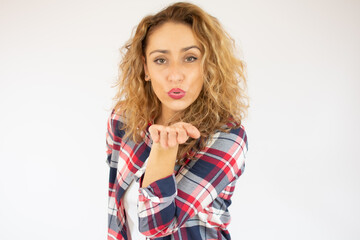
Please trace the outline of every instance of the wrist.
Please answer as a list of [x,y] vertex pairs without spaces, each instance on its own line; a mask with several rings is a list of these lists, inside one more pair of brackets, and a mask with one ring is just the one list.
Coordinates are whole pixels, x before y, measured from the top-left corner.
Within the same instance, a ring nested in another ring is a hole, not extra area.
[[171,166],[175,164],[176,160],[177,153],[178,149],[178,145],[174,146],[176,147],[167,148],[163,148],[160,143],[153,143],[149,156],[149,158],[151,162],[160,164],[164,166],[164,165],[168,165]]
[[156,143],[157,142],[153,142],[151,149],[152,150],[162,153],[170,153],[175,152],[177,153],[178,148],[179,144],[177,144],[173,147],[169,147],[165,148],[161,146],[160,142]]
[[157,180],[168,176],[173,173],[175,165],[178,147],[178,144],[174,147],[170,148],[164,148],[158,143],[153,142],[149,156],[142,185],[142,187],[147,187],[151,183]]

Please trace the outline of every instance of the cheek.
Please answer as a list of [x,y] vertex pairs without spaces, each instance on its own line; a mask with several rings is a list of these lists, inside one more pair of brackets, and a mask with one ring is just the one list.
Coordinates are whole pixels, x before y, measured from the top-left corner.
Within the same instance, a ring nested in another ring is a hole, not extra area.
[[199,91],[203,88],[204,82],[203,78],[201,74],[199,74],[196,79],[196,80],[193,84],[197,91]]
[[196,79],[196,83],[193,84],[199,86],[200,86],[202,87],[204,82],[203,77],[202,71],[200,69],[200,67],[196,73],[194,78]]
[[151,82],[151,86],[153,91],[158,98],[160,99],[163,94],[164,91],[162,86],[161,84],[157,82],[152,80]]
[[198,97],[203,88],[203,84],[202,83],[198,85],[197,92],[196,93],[197,97]]
[[193,101],[195,101],[198,97],[199,96],[201,91],[203,87],[203,82],[201,81],[197,81],[199,82],[194,82],[191,87],[192,97]]

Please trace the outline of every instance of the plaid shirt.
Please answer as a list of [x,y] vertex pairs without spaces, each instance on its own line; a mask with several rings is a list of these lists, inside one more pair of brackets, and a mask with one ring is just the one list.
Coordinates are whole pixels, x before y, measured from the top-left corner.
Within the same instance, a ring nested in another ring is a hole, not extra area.
[[[228,133],[216,132],[212,139],[203,150],[198,152],[195,156],[196,160],[187,160],[183,166],[177,165],[173,174],[152,183],[145,188],[140,188],[138,202],[139,230],[147,239],[166,240],[174,239],[178,240],[221,239],[231,239],[227,227],[230,222],[230,215],[228,210],[237,180],[245,169],[245,157],[247,150],[247,136],[242,124],[239,128],[233,129]],[[133,180],[140,180],[144,173],[145,165],[151,149],[152,143],[148,129],[142,142],[138,143],[123,138],[125,132],[119,129],[122,125],[123,119],[113,111],[108,121],[106,141],[107,145],[107,162],[110,166],[108,214],[108,239],[131,240],[126,221],[126,216],[122,197],[127,188]]]

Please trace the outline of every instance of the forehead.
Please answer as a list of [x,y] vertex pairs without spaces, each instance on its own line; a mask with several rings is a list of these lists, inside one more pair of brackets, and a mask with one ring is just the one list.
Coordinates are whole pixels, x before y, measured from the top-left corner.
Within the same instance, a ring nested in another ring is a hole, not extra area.
[[156,49],[173,50],[175,51],[191,45],[196,45],[200,47],[200,45],[196,39],[190,26],[183,23],[166,22],[153,30],[149,36],[147,46],[146,52],[148,52]]

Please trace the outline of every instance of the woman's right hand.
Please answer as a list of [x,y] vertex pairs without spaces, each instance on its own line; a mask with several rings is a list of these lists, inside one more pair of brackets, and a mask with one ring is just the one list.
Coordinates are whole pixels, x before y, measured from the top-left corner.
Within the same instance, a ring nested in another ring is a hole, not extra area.
[[200,134],[199,130],[191,124],[183,122],[179,122],[169,126],[165,126],[156,124],[151,125],[149,128],[150,135],[154,143],[158,143],[165,149],[174,147],[187,141],[189,137],[194,138],[199,138]]

